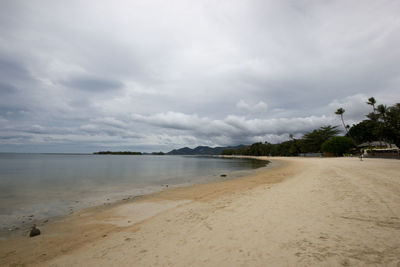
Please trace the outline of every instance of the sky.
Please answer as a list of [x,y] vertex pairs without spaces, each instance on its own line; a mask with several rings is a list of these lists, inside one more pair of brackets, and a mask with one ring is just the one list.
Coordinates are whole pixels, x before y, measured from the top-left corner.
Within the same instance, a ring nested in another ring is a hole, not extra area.
[[103,150],[164,151],[187,146],[225,146],[263,142],[278,143],[289,139],[289,133],[300,139],[304,133],[325,125],[341,125],[340,118],[333,113],[340,107],[345,109],[344,120],[350,125],[360,122],[371,109],[365,102],[373,95],[379,104],[391,105],[400,101],[400,1],[370,0],[335,1],[289,0],[186,0],[112,0],[68,0],[0,0],[0,152],[51,152],[82,153]]

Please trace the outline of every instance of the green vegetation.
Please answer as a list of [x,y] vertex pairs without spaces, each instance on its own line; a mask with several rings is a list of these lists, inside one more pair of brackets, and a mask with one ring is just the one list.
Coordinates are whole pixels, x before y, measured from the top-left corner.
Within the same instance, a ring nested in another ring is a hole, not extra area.
[[324,142],[321,147],[322,151],[334,154],[336,156],[341,156],[347,152],[349,152],[355,145],[352,139],[345,137],[339,136],[335,136]]
[[225,149],[220,153],[223,155],[232,155],[237,154],[235,153],[239,150],[235,149]]
[[152,152],[151,155],[165,155],[165,153],[160,151],[161,152]]
[[372,96],[367,103],[373,107],[373,111],[366,116],[367,118],[359,123],[352,126],[347,134],[352,137],[357,144],[366,142],[379,141],[384,145],[388,143],[394,143],[398,147],[400,147],[400,102],[394,105],[389,107],[381,104],[375,107],[376,101]]
[[389,143],[393,143],[400,147],[400,103],[388,107],[384,105],[377,105],[375,98],[371,97],[366,103],[372,106],[373,110],[366,116],[367,118],[359,123],[351,126],[345,124],[343,117],[345,110],[341,107],[334,113],[340,116],[341,121],[346,132],[346,137],[337,136],[339,133],[338,126],[327,125],[306,133],[305,133],[301,139],[295,139],[291,133],[289,136],[290,140],[276,144],[258,142],[251,145],[242,147],[235,149],[224,149],[221,154],[226,155],[242,155],[265,156],[294,156],[306,153],[315,153],[328,152],[340,156],[348,152],[357,145],[366,142],[381,141],[382,145]]
[[100,152],[95,152],[92,154],[105,155],[142,155],[142,153],[140,152],[122,151],[118,151],[114,152],[110,151],[98,151]]
[[353,136],[354,141],[358,144],[364,143],[365,142],[370,142],[378,140],[380,140],[375,132],[376,124],[373,122],[369,120],[365,120],[353,126],[349,129],[349,133]]
[[222,151],[222,155],[242,155],[265,156],[294,156],[298,155],[302,153],[315,153],[322,152],[321,146],[325,141],[339,133],[339,130],[337,130],[337,126],[332,126],[328,125],[312,131],[305,134],[302,139],[295,139],[291,134],[290,136],[291,140],[287,141],[277,144],[272,144],[267,142],[263,143],[259,142],[254,144],[237,149],[227,149]]
[[302,148],[303,153],[305,153],[322,152],[321,147],[324,142],[329,139],[335,136],[339,133],[337,126],[332,126],[334,127],[327,125],[329,126],[324,126],[318,129],[311,132],[305,134],[303,138],[303,150]]

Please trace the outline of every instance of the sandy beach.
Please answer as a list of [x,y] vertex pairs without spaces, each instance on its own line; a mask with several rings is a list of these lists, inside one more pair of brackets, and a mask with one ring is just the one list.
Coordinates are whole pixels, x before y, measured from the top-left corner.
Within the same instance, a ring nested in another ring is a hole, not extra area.
[[26,235],[0,241],[0,266],[7,266],[241,266],[400,266],[400,160],[344,158],[265,158],[273,161],[269,167],[254,171],[252,176],[182,188],[176,188],[103,207],[91,208],[40,226],[42,234],[32,239]]

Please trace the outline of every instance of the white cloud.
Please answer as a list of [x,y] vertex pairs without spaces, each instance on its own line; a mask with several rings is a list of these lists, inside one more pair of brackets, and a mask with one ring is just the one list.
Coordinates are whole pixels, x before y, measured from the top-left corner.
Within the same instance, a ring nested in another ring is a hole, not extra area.
[[346,124],[350,125],[365,119],[365,116],[372,111],[372,107],[366,104],[369,97],[363,94],[355,94],[357,95],[348,96],[344,98],[340,99],[334,99],[328,106],[330,113],[333,114],[338,108],[342,108],[345,110],[344,117]]
[[182,132],[203,138],[207,136],[212,138],[224,136],[232,140],[243,138],[243,140],[251,139],[252,140],[257,137],[268,137],[274,135],[284,135],[288,133],[303,133],[327,124],[335,124],[336,117],[316,116],[291,118],[269,119],[248,119],[243,116],[230,115],[221,120],[212,119],[205,117],[200,117],[195,114],[191,115],[174,112],[167,112],[148,116],[136,114],[132,117],[135,121],[160,128],[160,131],[166,128]]
[[192,130],[202,126],[205,123],[209,123],[209,118],[200,118],[197,114],[189,115],[183,113],[177,112],[172,112],[170,111],[165,113],[159,113],[152,115],[148,116],[144,116],[139,114],[135,114],[132,116],[133,120],[140,121],[138,122],[143,122],[161,127],[177,129],[182,130]]
[[262,101],[257,102],[259,103],[253,104],[249,104],[243,100],[240,100],[236,105],[237,108],[242,111],[254,113],[259,112],[266,112],[267,110],[267,104]]

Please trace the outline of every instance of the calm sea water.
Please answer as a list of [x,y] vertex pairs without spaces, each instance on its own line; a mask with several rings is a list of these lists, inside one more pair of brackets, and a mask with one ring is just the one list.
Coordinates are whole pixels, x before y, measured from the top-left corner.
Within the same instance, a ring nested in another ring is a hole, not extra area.
[[230,159],[206,157],[164,156],[95,155],[45,154],[0,154],[0,226],[3,230],[13,225],[28,224],[36,220],[70,213],[83,208],[95,205],[102,205],[125,198],[162,190],[166,184],[170,186],[186,184],[195,184],[220,179],[220,174],[228,174],[228,178],[243,175],[243,171],[265,166],[265,162],[246,159]]

